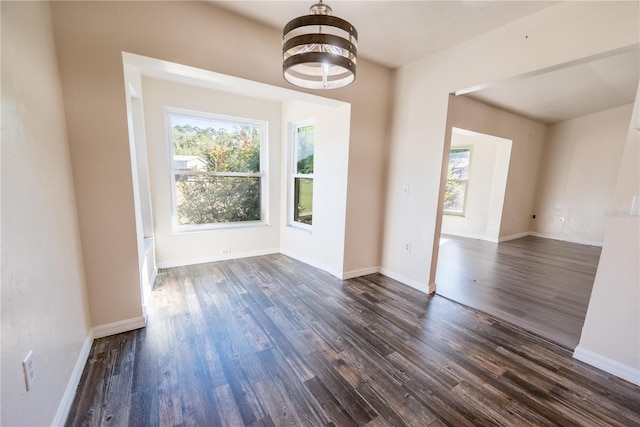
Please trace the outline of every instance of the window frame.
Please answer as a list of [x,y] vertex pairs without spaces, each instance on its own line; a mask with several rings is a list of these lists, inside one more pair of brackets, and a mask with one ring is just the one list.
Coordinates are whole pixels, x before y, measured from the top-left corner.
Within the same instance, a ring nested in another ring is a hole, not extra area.
[[[288,194],[287,219],[288,217],[287,225],[293,227],[302,229],[311,232],[313,228],[313,224],[309,224],[301,222],[295,220],[295,183],[296,179],[309,179],[314,183],[314,174],[303,174],[297,173],[297,155],[298,129],[310,126],[314,126],[314,143],[313,152],[315,161],[315,130],[316,124],[314,119],[307,119],[291,123],[290,128],[289,147],[288,176]],[[315,171],[315,163],[314,165],[314,173]]]
[[466,179],[445,179],[445,194],[446,192],[446,188],[449,182],[456,182],[464,186],[464,194],[462,204],[462,211],[457,211],[447,210],[445,206],[443,200],[443,214],[448,215],[466,217],[466,212],[467,202],[469,185],[471,174],[471,164],[472,160],[473,146],[463,146],[454,146],[450,147],[448,156],[449,158],[447,164],[447,177],[450,166],[451,158],[450,160],[451,150],[465,150],[469,152],[469,162]]
[[[165,119],[167,131],[169,184],[171,192],[171,221],[173,234],[208,231],[225,229],[269,226],[268,207],[269,198],[268,193],[268,121],[233,116],[171,107],[165,107]],[[172,120],[174,116],[199,120],[208,120],[222,122],[231,125],[258,127],[260,140],[259,151],[260,149],[259,172],[225,172],[189,171],[174,169],[173,165],[174,149]],[[176,175],[201,176],[256,177],[260,179],[260,220],[250,221],[208,223],[204,224],[180,224],[178,220],[178,210],[176,192]]]

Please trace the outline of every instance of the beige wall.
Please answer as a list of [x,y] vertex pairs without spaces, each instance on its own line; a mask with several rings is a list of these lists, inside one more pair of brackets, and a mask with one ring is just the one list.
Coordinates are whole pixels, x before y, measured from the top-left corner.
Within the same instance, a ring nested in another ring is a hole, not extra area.
[[356,277],[362,273],[372,273],[380,263],[387,170],[392,104],[392,74],[389,70],[379,67],[365,68],[365,73],[360,72],[361,59],[358,59],[358,79],[353,89],[358,89],[358,93],[350,93],[346,101],[352,103],[351,113],[349,155],[346,222],[343,269],[346,276]]
[[[141,313],[135,223],[122,65],[122,51],[129,52],[284,87],[280,64],[281,33],[201,2],[108,2],[54,2],[52,7],[67,116],[89,295],[93,326],[140,317]],[[347,237],[345,245],[350,251],[344,255],[344,266],[360,265],[377,266],[379,259],[381,214],[367,215],[381,210],[383,179],[383,151],[387,141],[384,121],[390,108],[389,97],[392,72],[359,59],[357,82],[347,88],[336,92],[328,91],[324,95],[352,103],[350,154],[370,150],[375,154],[362,158],[355,156],[349,157],[349,170],[357,171],[359,176],[349,176],[349,185],[367,187],[347,189],[347,217],[360,222]],[[381,119],[382,123],[372,123],[372,119]]]
[[[144,77],[142,86],[153,209],[157,261],[160,266],[181,265],[222,258],[222,250],[229,249],[229,256],[252,255],[267,252],[277,252],[279,247],[280,207],[280,165],[281,137],[280,102],[254,98],[193,86]],[[237,117],[268,122],[268,149],[261,153],[267,160],[269,207],[267,224],[253,227],[220,229],[208,231],[173,233],[171,219],[172,211],[169,145],[166,118],[166,107]]]
[[[2,240],[2,341],[1,426],[31,426],[52,424],[65,392],[73,393],[75,389],[66,390],[76,363],[82,352],[89,333],[89,317],[85,291],[80,242],[64,113],[48,4],[37,2],[1,2],[2,52],[2,205],[1,218]],[[34,353],[36,378],[31,391],[26,392],[21,362],[31,349]]]
[[500,220],[499,239],[507,239],[528,233],[537,189],[540,166],[544,150],[546,131],[546,126],[540,123],[484,104],[468,98],[453,95],[450,100],[448,119],[448,126],[452,126],[507,139],[512,141],[511,154],[503,207]]
[[576,349],[574,356],[578,358],[640,385],[640,216],[631,215],[632,198],[640,196],[640,88],[639,86],[632,117],[632,125],[629,127],[621,165],[599,265],[594,284],[579,345]]
[[[509,178],[499,238],[502,240],[517,237],[529,232],[546,237],[580,243],[601,245],[610,211],[632,105],[626,105],[549,126],[503,111],[463,97],[452,97],[449,108],[449,122],[454,126],[514,139],[514,149],[509,170]],[[483,235],[476,220],[480,218],[466,220],[444,215],[442,232],[470,237]],[[535,212],[536,220],[530,220]]]
[[611,208],[633,105],[629,104],[549,126],[548,129],[535,209],[537,217],[532,223],[532,230],[545,237],[582,243],[602,245]]

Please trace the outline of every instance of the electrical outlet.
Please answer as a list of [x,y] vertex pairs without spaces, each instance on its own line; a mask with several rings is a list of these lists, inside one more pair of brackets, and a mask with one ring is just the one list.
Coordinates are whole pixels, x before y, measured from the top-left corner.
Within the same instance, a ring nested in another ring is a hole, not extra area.
[[227,247],[226,249],[222,249],[221,252],[221,254],[226,255],[230,253],[230,251]]
[[28,355],[26,357],[22,363],[25,379],[26,390],[29,391],[31,390],[33,383],[36,377],[35,372],[35,367],[33,359],[33,351],[29,351]]
[[405,252],[410,253],[411,251],[411,242],[406,242],[404,246],[404,248]]

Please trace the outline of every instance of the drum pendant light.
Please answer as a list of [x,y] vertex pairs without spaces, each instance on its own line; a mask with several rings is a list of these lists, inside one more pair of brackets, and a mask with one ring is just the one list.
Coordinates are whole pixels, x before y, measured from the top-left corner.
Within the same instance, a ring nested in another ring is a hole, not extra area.
[[331,89],[344,87],[355,81],[356,71],[357,41],[357,31],[350,23],[340,18],[332,16],[332,9],[321,1],[312,5],[309,10],[309,15],[298,17],[286,24],[283,30],[283,75],[286,80],[294,85],[304,88],[313,89]]

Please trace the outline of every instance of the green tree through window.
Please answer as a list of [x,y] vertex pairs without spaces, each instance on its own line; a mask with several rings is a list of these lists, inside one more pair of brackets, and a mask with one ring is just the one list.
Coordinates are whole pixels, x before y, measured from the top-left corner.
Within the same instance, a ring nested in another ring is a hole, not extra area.
[[469,177],[469,169],[471,150],[470,148],[451,148],[449,158],[446,188],[445,190],[444,211],[446,213],[462,215],[465,210],[466,196]]
[[294,126],[293,148],[293,160],[294,160],[292,177],[293,181],[293,222],[299,224],[312,225],[313,219],[313,184],[314,162],[314,146],[315,126],[311,124],[307,125],[298,125]]
[[172,146],[172,175],[174,180],[176,221],[179,226],[255,221],[261,220],[261,192],[263,175],[260,169],[260,150],[263,125],[214,117],[192,117],[180,114],[171,114]]

